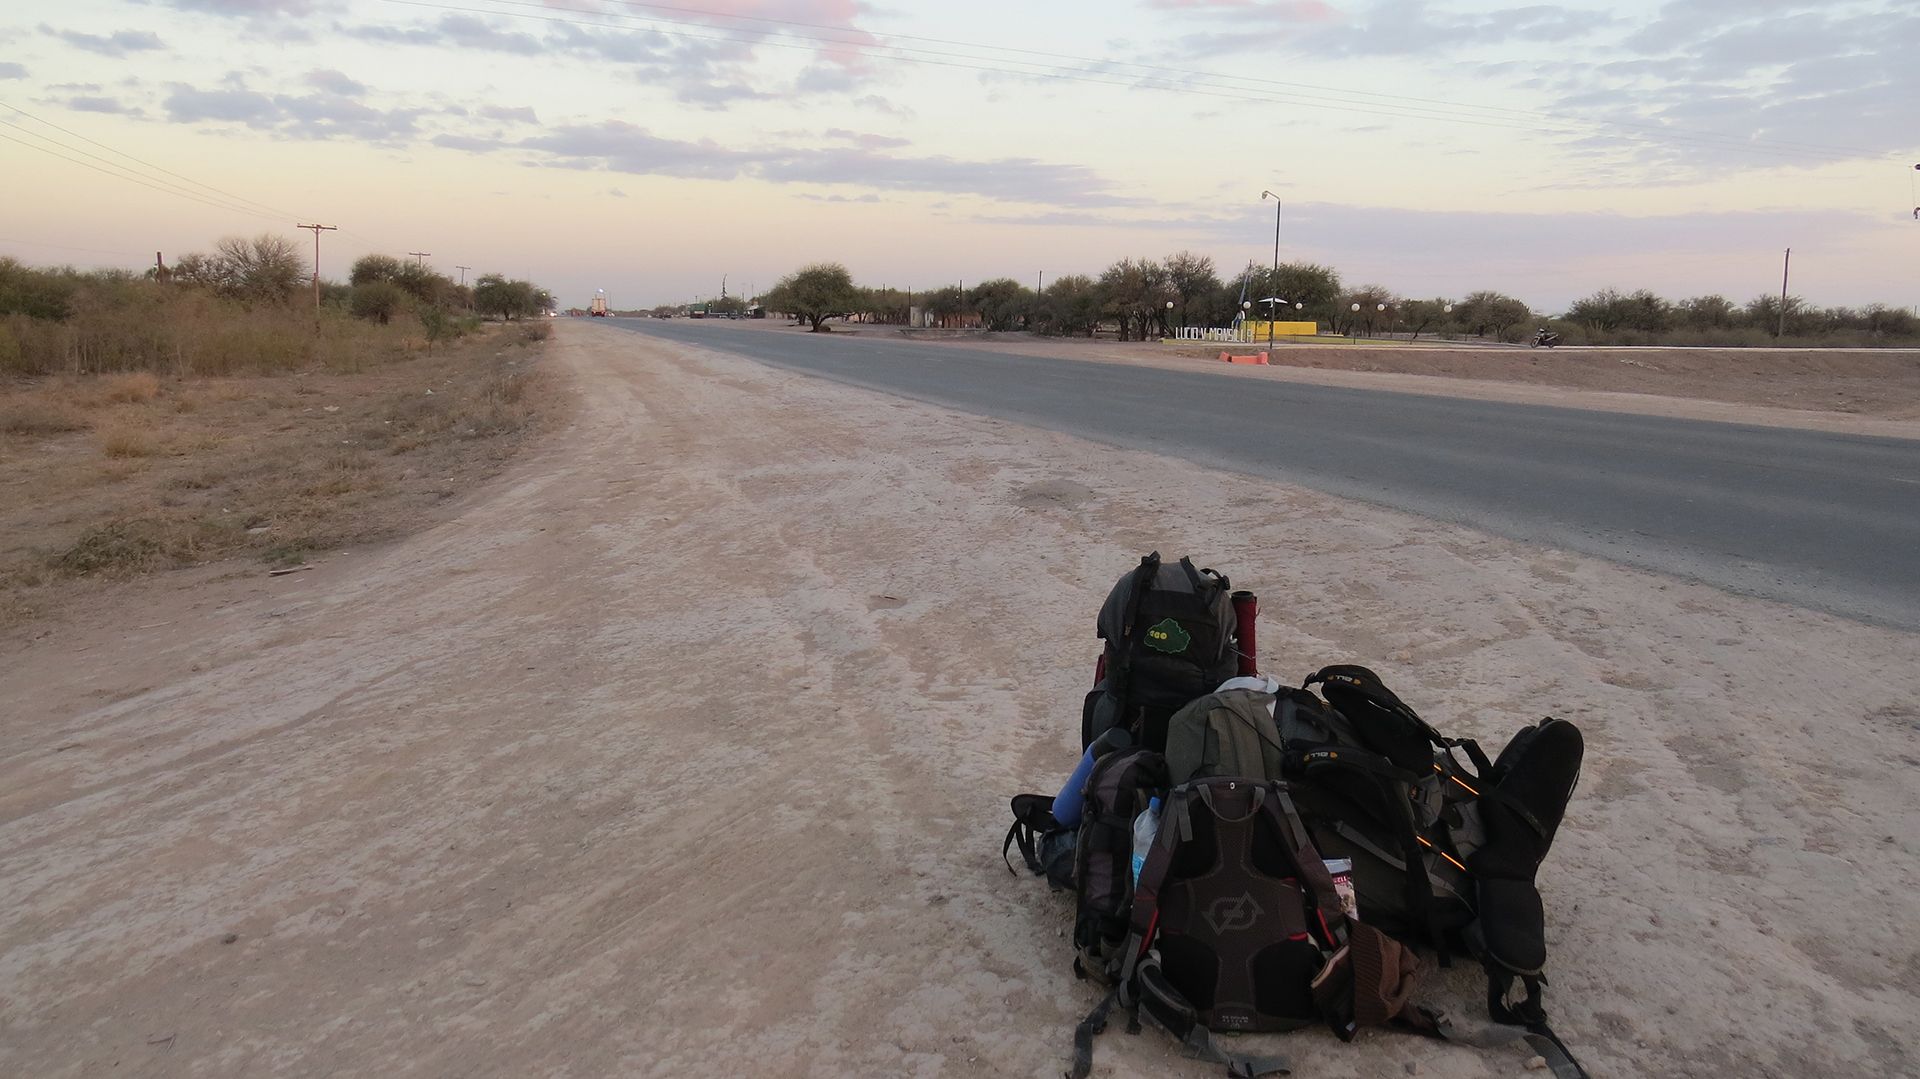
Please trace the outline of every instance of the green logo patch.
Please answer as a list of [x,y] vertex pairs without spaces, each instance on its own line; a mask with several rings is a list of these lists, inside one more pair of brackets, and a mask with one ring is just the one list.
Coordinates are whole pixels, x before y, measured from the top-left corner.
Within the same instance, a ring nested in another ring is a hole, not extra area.
[[1149,648],[1168,654],[1176,654],[1186,651],[1191,641],[1190,634],[1172,618],[1167,618],[1147,630],[1145,642]]

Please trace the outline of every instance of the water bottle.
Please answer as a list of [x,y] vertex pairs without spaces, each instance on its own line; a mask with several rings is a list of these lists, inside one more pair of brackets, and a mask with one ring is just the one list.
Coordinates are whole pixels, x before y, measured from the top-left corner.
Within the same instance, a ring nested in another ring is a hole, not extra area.
[[1152,797],[1148,806],[1136,819],[1133,825],[1132,879],[1135,886],[1137,886],[1150,850],[1158,832],[1161,815],[1161,798]]

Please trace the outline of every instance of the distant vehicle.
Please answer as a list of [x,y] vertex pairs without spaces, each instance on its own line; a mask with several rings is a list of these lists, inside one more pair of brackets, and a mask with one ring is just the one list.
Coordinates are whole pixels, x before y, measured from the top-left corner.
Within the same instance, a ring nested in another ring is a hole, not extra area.
[[1539,328],[1531,343],[1531,347],[1555,347],[1561,340],[1560,334],[1548,331],[1544,328]]
[[609,312],[607,300],[604,296],[597,296],[592,299],[589,313],[591,317],[609,317]]

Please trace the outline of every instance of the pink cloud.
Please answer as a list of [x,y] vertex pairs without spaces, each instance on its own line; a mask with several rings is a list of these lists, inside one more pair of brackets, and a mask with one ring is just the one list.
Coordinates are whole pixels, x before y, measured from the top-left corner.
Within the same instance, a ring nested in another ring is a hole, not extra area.
[[1266,20],[1300,22],[1333,22],[1341,17],[1340,11],[1322,0],[1148,0],[1148,7],[1163,10],[1260,18]]

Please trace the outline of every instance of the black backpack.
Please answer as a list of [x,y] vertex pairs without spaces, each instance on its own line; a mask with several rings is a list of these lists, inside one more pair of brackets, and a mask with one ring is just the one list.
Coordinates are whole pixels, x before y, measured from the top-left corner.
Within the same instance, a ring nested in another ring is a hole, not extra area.
[[1118,963],[1113,989],[1078,1026],[1071,1077],[1085,1077],[1091,1069],[1093,1040],[1116,1004],[1125,1008],[1134,1030],[1142,1013],[1181,1041],[1191,1055],[1228,1065],[1229,1075],[1249,1077],[1288,1070],[1285,1060],[1237,1055],[1218,1044],[1211,1032],[1285,1031],[1325,1022],[1349,1040],[1359,1025],[1391,1023],[1434,1036],[1444,1036],[1437,1017],[1409,1002],[1420,965],[1411,952],[1369,927],[1347,922],[1331,877],[1283,783],[1216,776],[1175,787],[1166,795],[1160,825],[1133,894],[1125,944],[1111,952]]
[[[1537,1049],[1569,1074],[1579,1074],[1578,1065],[1548,1026],[1540,992],[1545,983],[1545,913],[1534,882],[1575,786],[1583,755],[1583,740],[1573,723],[1551,718],[1521,730],[1491,763],[1474,741],[1443,737],[1365,667],[1342,665],[1317,671],[1306,684],[1320,684],[1332,708],[1315,711],[1298,692],[1279,726],[1287,748],[1285,769],[1302,816],[1324,856],[1351,859],[1361,920],[1398,938],[1427,942],[1447,965],[1450,950],[1463,946],[1479,959],[1488,975],[1488,1010],[1492,1020],[1526,1027]],[[1474,763],[1471,771],[1455,756],[1456,749]],[[1514,998],[1515,982],[1524,987],[1524,997]]]
[[1193,699],[1211,693],[1240,670],[1229,579],[1209,569],[1196,569],[1189,557],[1167,565],[1155,551],[1115,584],[1098,615],[1097,630],[1105,643],[1101,678],[1084,703],[1082,722],[1082,748],[1113,726],[1125,728],[1134,736],[1134,744],[1157,752],[1164,750],[1168,717]]
[[1134,821],[1148,806],[1150,799],[1165,792],[1168,786],[1166,764],[1160,753],[1142,749],[1120,749],[1097,758],[1089,775],[1074,852],[1076,974],[1092,974],[1110,980],[1117,970],[1117,951],[1127,934],[1133,898],[1131,865]]

